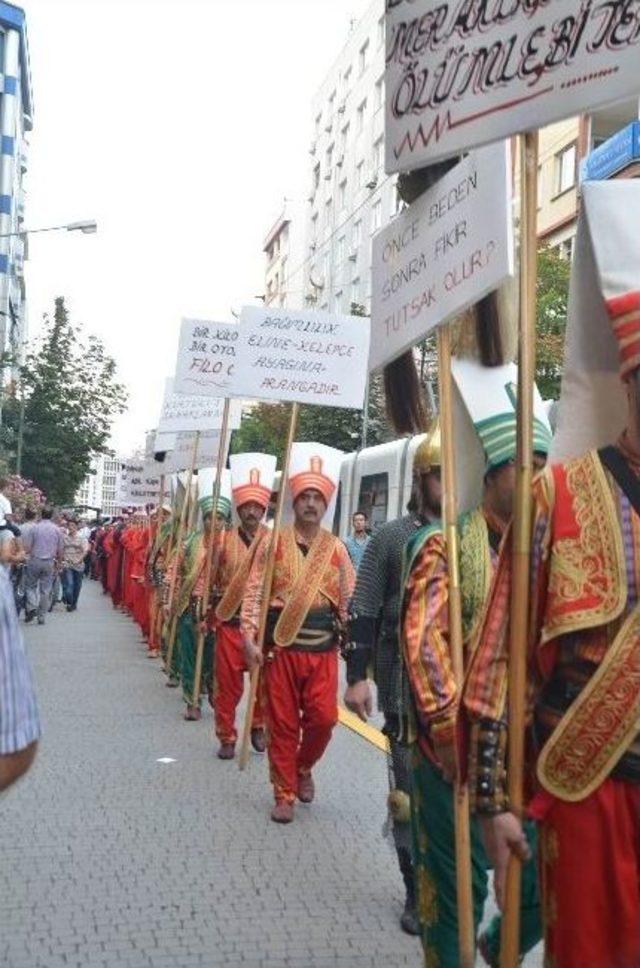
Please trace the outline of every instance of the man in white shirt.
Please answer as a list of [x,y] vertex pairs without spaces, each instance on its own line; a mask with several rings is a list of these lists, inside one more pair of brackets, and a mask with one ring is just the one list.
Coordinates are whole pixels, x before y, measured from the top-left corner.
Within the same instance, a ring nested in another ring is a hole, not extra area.
[[0,478],[0,525],[4,524],[8,521],[10,522],[12,518],[12,507],[10,502],[4,493],[9,483],[7,478]]

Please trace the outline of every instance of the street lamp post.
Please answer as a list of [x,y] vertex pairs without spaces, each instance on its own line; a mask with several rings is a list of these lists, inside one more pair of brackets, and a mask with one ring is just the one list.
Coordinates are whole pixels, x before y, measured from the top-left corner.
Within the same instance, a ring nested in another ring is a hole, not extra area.
[[[13,237],[24,238],[30,235],[48,232],[65,231],[71,232],[78,231],[84,234],[95,234],[98,228],[96,220],[81,220],[60,225],[42,227],[31,229],[18,230],[0,234],[0,239]],[[18,436],[16,454],[16,474],[21,474],[22,462],[25,407],[24,390],[21,378],[20,383],[20,406]],[[4,373],[5,365],[3,344],[0,359],[0,429],[2,425],[2,415],[4,384]],[[25,361],[21,360],[21,364]]]

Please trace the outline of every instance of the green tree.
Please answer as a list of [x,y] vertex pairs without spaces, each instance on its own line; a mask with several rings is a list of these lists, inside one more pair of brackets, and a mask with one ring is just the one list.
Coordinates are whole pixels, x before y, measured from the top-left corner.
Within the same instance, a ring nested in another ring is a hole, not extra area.
[[[296,439],[302,441],[314,441],[335,447],[346,452],[354,451],[360,447],[363,436],[363,410],[305,405],[301,405]],[[239,429],[234,432],[231,447],[233,454],[254,450],[272,453],[282,460],[287,434],[291,404],[271,403],[259,403],[245,416]],[[390,440],[392,434],[386,418],[382,382],[378,375],[370,381],[366,435],[367,447]],[[352,304],[351,314],[357,316],[367,316],[363,306]]]
[[539,250],[538,261],[536,337],[536,380],[543,399],[559,399],[569,292],[570,262],[559,254],[558,250],[546,246]]
[[[126,390],[116,379],[116,363],[106,352],[101,340],[94,336],[83,337],[81,327],[70,324],[63,297],[55,300],[54,318],[44,317],[44,329],[36,344],[29,351],[20,373],[24,398],[22,470],[55,504],[70,503],[90,468],[93,456],[107,452],[113,418],[125,410]],[[15,393],[4,403],[3,445],[15,454],[19,429],[21,405]]]

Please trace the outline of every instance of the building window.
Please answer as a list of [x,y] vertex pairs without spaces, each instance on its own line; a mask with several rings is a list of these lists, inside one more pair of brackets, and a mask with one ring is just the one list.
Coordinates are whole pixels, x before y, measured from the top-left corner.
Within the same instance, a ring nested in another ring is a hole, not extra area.
[[382,200],[378,199],[372,207],[371,233],[378,231],[382,225]]
[[366,114],[367,102],[366,97],[358,107],[357,112],[357,116],[358,134],[364,130],[365,114]]
[[576,149],[576,145],[572,144],[555,155],[556,175],[556,195],[563,193],[574,186],[576,182],[576,162],[577,156]]
[[354,223],[352,233],[352,244],[353,248],[357,250],[361,246],[362,242],[362,222],[363,221],[359,220]]
[[311,221],[311,237],[313,242],[316,243],[318,235],[318,214],[317,212],[313,214]]
[[334,145],[332,144],[326,149],[326,169],[325,176],[330,176],[332,167]]
[[389,493],[389,481],[387,472],[379,474],[366,475],[361,478],[360,489],[357,507],[367,512],[371,527],[375,530],[387,521]]
[[347,123],[342,129],[340,139],[340,152],[343,156],[346,152],[347,143],[350,125]]
[[355,181],[356,189],[361,188],[363,184],[364,164],[363,159],[356,165],[355,176]]
[[343,85],[346,93],[349,86],[351,79],[352,71],[352,67],[350,64],[345,70],[343,76]]
[[345,179],[340,183],[339,188],[339,210],[342,211],[346,208],[347,190],[347,180]]
[[321,112],[316,116],[315,121],[315,131],[316,137],[318,134],[319,136],[322,119],[322,114]]
[[346,240],[345,236],[341,236],[337,241],[336,252],[336,260],[338,265],[340,265],[344,262],[345,258],[345,254]]
[[330,228],[332,221],[332,200],[330,197],[325,204],[325,225]]
[[571,261],[573,253],[574,239],[572,236],[559,244],[557,248],[559,256],[567,260],[567,261]]
[[374,97],[374,106],[376,111],[380,109],[383,105],[384,91],[384,74],[377,81],[375,86]]
[[351,303],[358,305],[360,301],[360,278],[355,278],[351,284]]
[[368,64],[368,59],[369,41],[367,40],[360,49],[359,54],[359,73],[361,77],[364,74],[367,68]]
[[329,114],[332,114],[335,106],[336,92],[335,88],[329,98]]
[[385,37],[385,17],[383,16],[378,20],[377,27],[377,44],[380,48],[384,43]]
[[319,186],[320,180],[320,161],[315,166],[313,170],[313,192],[315,193]]
[[373,147],[373,165],[374,173],[377,173],[383,166],[383,139],[381,136],[375,143]]

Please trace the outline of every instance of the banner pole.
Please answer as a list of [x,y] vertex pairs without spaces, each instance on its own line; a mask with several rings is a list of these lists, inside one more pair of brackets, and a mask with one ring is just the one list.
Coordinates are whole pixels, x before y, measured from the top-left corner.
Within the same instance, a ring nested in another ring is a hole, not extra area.
[[[521,819],[523,815],[523,798],[526,679],[530,592],[530,567],[533,455],[533,395],[535,368],[535,340],[537,261],[537,197],[538,131],[520,135],[520,223],[521,239],[519,355],[517,411],[518,428],[513,557],[513,580],[511,592],[508,685],[508,792],[510,810]],[[501,940],[501,968],[514,968],[518,965],[520,941],[520,906],[522,862],[512,854],[508,866]]]
[[[222,470],[227,458],[227,441],[230,406],[230,398],[226,398],[224,404],[219,448],[217,457],[216,474],[213,489],[213,504],[211,529],[206,554],[206,560],[204,576],[204,589],[202,605],[201,621],[205,623],[210,603],[211,581],[212,574],[216,575],[221,549],[218,537],[219,532],[217,508],[220,495]],[[197,707],[200,693],[204,648],[206,633],[203,629],[199,629],[198,633],[192,705]],[[213,567],[214,556],[215,547],[215,567]]]
[[[291,451],[297,427],[299,411],[299,404],[294,402],[291,409],[287,439],[281,475],[280,487],[271,537],[269,541],[263,584],[257,643],[260,651],[264,653],[264,643],[277,546],[281,526],[285,493],[287,486]],[[256,666],[252,671],[250,678],[250,687],[245,716],[238,764],[240,771],[245,770],[249,759],[249,748],[254,708],[259,685],[261,666]]]
[[[449,645],[457,693],[461,695],[464,677],[462,613],[457,522],[458,505],[455,467],[450,326],[444,325],[438,329],[438,353],[441,427],[442,436],[443,512],[448,570]],[[463,968],[473,968],[475,961],[475,933],[473,913],[469,793],[467,785],[462,781],[459,763],[454,784],[454,809],[459,952],[459,965]]]
[[200,431],[197,431],[194,442],[191,464],[189,470],[187,480],[185,498],[181,514],[175,546],[175,567],[171,578],[170,585],[168,607],[169,619],[169,633],[164,671],[169,678],[171,674],[171,666],[176,636],[178,616],[172,613],[174,609],[175,590],[182,557],[182,546],[191,496],[192,481],[197,460],[199,445]]

